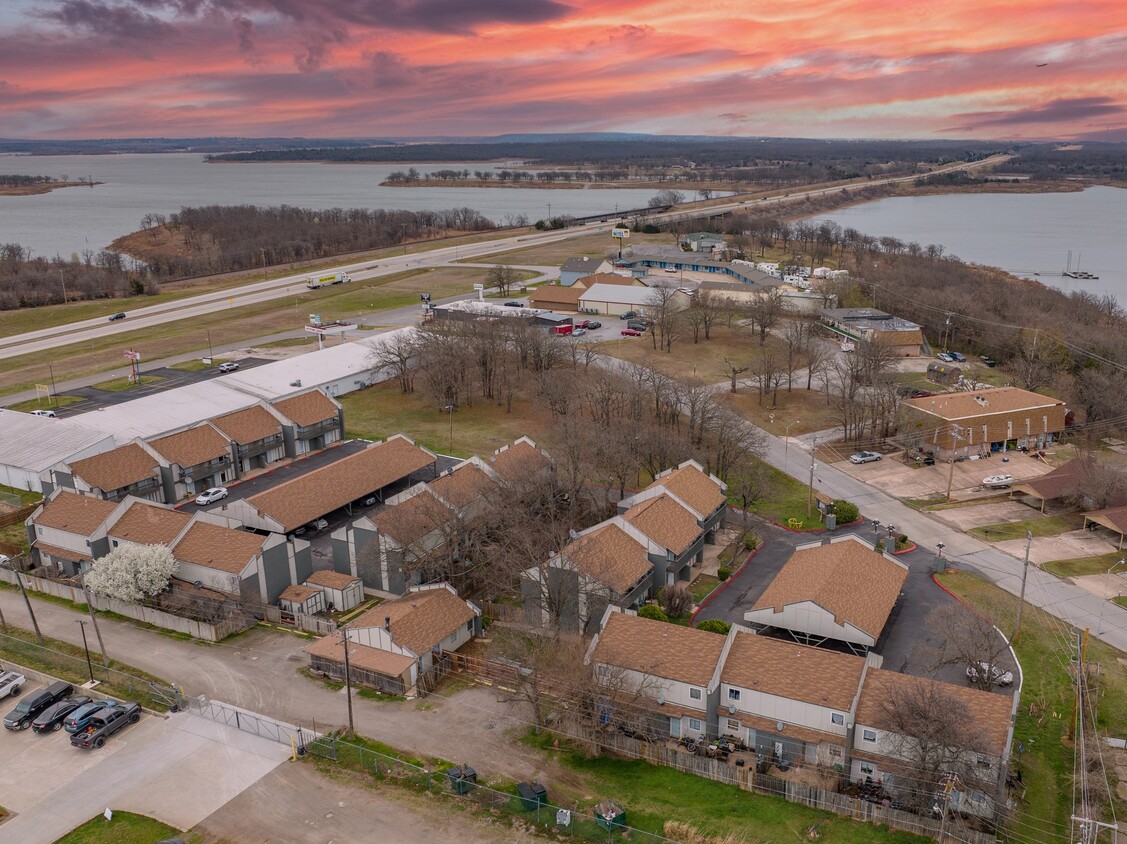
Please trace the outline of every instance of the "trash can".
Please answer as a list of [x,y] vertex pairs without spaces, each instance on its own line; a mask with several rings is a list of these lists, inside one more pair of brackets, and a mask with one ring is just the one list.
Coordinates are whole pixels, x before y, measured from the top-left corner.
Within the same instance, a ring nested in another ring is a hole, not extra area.
[[609,799],[605,799],[595,807],[593,811],[596,822],[603,829],[611,831],[625,827],[626,823],[626,813],[624,809]]
[[537,810],[539,807],[547,804],[547,796],[545,787],[537,781],[531,782],[522,782],[517,784],[517,791],[524,809],[528,811]]
[[450,768],[447,773],[453,793],[462,795],[467,794],[473,788],[476,783],[477,777],[476,771],[471,767],[463,764]]

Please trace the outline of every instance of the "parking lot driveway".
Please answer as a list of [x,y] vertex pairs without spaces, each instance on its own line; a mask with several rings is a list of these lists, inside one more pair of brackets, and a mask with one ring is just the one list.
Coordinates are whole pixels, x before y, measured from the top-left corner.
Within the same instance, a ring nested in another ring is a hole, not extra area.
[[963,531],[982,526],[1027,520],[1038,516],[1038,511],[1020,502],[1005,498],[996,502],[963,506],[935,511],[937,517]]
[[108,808],[132,811],[151,816],[180,829],[190,828],[251,785],[289,756],[289,747],[184,712],[165,718],[147,715],[137,724],[110,738],[103,749],[84,751],[71,747],[65,731],[42,736],[26,731],[0,736],[0,793],[16,817],[0,827],[0,842],[52,841]]

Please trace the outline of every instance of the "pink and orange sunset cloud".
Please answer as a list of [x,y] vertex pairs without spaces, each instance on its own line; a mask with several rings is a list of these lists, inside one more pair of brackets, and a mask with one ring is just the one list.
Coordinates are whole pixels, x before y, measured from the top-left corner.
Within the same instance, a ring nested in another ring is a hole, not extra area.
[[41,138],[241,136],[384,137],[493,135],[514,132],[627,132],[824,137],[1066,139],[1127,139],[1127,4],[1119,0],[952,0],[719,0],[696,4],[669,0],[8,0],[0,8],[0,138]]

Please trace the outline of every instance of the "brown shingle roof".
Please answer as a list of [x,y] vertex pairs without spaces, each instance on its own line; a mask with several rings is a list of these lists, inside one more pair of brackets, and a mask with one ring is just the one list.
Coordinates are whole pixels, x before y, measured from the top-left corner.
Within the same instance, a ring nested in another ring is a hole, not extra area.
[[769,609],[780,613],[786,605],[810,600],[834,615],[836,624],[849,623],[874,638],[878,638],[899,596],[907,575],[906,569],[858,541],[848,539],[816,547],[796,550],[755,604],[752,610]]
[[192,518],[189,514],[148,503],[134,502],[111,527],[108,532],[110,536],[144,545],[161,544],[170,545]]
[[572,311],[577,310],[580,295],[585,291],[583,287],[576,285],[571,286],[545,285],[533,291],[529,297],[530,307],[545,309],[558,309]]
[[171,463],[175,463],[182,467],[191,467],[211,460],[230,455],[229,440],[210,425],[202,424],[178,433],[150,441],[149,445]]
[[1012,486],[1014,491],[1031,495],[1049,501],[1081,492],[1085,475],[1083,458],[1074,458],[1045,474],[1038,477],[1016,482]]
[[387,508],[371,518],[381,534],[389,537],[405,548],[423,539],[431,533],[441,528],[453,519],[453,511],[434,496],[424,490],[409,498]]
[[979,417],[990,414],[1065,405],[1063,401],[1015,387],[997,387],[966,392],[961,392],[904,400],[905,405],[926,413],[932,414],[942,419],[953,421]]
[[721,674],[722,683],[848,712],[857,693],[865,662],[862,658],[740,631],[734,638]]
[[211,424],[232,440],[241,445],[246,445],[280,434],[281,422],[264,407],[260,405],[254,405],[245,409],[221,416],[211,420]]
[[78,563],[93,560],[90,554],[84,554],[71,550],[49,545],[37,541],[33,544],[41,553],[49,555],[56,558],[63,559]]
[[607,273],[603,272],[593,274],[579,278],[572,287],[579,286],[584,290],[589,289],[595,284],[605,284],[625,286],[644,286],[637,279],[613,273]]
[[313,573],[306,579],[305,583],[323,587],[340,591],[348,587],[353,583],[361,581],[361,578],[330,570],[321,570]]
[[43,505],[43,510],[35,520],[35,524],[57,529],[84,536],[89,536],[112,514],[118,505],[114,502],[90,496],[86,496],[64,490]]
[[867,673],[856,713],[856,723],[887,730],[896,729],[884,704],[897,696],[916,694],[920,686],[950,697],[958,710],[964,712],[978,740],[973,750],[980,750],[999,757],[1003,753],[1010,728],[1010,718],[1013,701],[1009,694],[990,692],[929,679],[901,674],[883,669],[870,668]]
[[663,487],[703,516],[708,516],[726,502],[725,492],[706,474],[691,464],[673,470],[669,473],[658,478],[647,489]]
[[647,556],[646,548],[614,523],[603,526],[581,536],[567,545],[561,555],[573,564],[580,573],[621,594],[625,594],[653,568]]
[[656,543],[678,555],[699,538],[702,532],[694,515],[670,497],[663,494],[636,504],[623,514],[623,518]]
[[490,460],[490,464],[495,471],[506,480],[514,482],[526,479],[531,475],[546,468],[550,465],[550,460],[542,451],[527,441],[519,440],[511,445],[497,452]]
[[470,461],[459,465],[430,483],[430,488],[456,509],[461,510],[478,499],[496,490],[496,484],[486,472]]
[[312,390],[292,397],[273,402],[273,407],[301,427],[308,427],[328,419],[336,419],[338,415],[338,409],[334,402],[319,390]]
[[475,618],[476,614],[467,602],[444,587],[413,591],[399,598],[380,605],[366,612],[347,626],[356,628],[384,626],[386,617],[390,617],[390,628],[393,642],[408,649],[421,656],[442,642],[446,637]]
[[122,488],[154,476],[159,463],[137,443],[131,443],[103,453],[72,462],[70,465],[73,475],[80,478],[92,487],[96,487],[108,492]]
[[234,574],[240,574],[253,558],[260,553],[264,538],[260,535],[245,531],[232,529],[205,522],[195,522],[171,549],[174,557],[179,561],[199,565]]
[[434,457],[404,438],[396,437],[382,443],[375,444],[362,451],[281,484],[247,499],[248,503],[277,522],[288,532],[325,514],[402,479],[434,462]]
[[625,613],[612,613],[600,635],[592,658],[597,662],[644,673],[656,677],[706,687],[714,673],[725,643],[725,637],[709,632],[639,617]]
[[289,585],[279,596],[279,601],[285,601],[302,604],[314,595],[322,594],[320,590],[312,587],[301,585]]
[[[350,642],[349,657],[350,667],[361,669],[392,677],[402,677],[416,661],[412,657]],[[336,636],[325,636],[303,649],[308,654],[343,664],[344,660],[343,642]]]

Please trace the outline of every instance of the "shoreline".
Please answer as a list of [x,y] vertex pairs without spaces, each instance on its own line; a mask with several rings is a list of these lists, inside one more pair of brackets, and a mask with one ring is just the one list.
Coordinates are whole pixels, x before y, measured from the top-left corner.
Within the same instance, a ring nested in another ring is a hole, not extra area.
[[102,182],[94,182],[81,181],[77,182],[51,182],[26,185],[6,186],[0,186],[0,196],[25,196],[45,194],[58,189],[74,187],[91,187],[105,183]]

